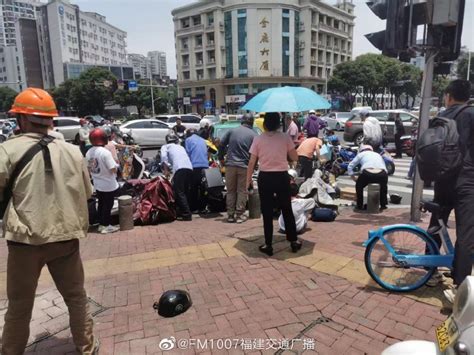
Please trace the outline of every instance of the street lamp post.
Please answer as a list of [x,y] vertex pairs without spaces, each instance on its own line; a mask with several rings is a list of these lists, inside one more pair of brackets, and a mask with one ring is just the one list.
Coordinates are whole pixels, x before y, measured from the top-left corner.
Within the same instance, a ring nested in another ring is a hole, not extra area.
[[152,82],[152,76],[150,76],[150,85],[151,95],[152,111],[152,115],[153,119],[155,117],[155,113],[154,98],[154,90]]
[[328,92],[328,78],[330,74],[331,68],[331,67],[327,68],[326,68],[325,85],[325,96],[327,100]]

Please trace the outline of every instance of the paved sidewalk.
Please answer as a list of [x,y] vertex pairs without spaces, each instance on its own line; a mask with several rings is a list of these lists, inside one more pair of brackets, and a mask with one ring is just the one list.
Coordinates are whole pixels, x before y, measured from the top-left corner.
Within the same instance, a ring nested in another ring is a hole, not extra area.
[[[160,341],[172,337],[179,341],[170,353],[227,353],[216,349],[234,347],[233,339],[239,340],[237,348],[228,353],[264,353],[376,354],[392,343],[406,339],[421,339],[434,340],[434,330],[447,316],[440,313],[442,296],[439,289],[423,288],[413,294],[390,294],[375,286],[368,276],[363,263],[364,249],[361,244],[367,237],[367,231],[381,225],[406,222],[409,216],[408,210],[396,209],[374,216],[354,213],[346,208],[334,223],[310,223],[310,229],[302,236],[304,247],[298,254],[292,254],[283,235],[276,233],[275,238],[275,255],[270,258],[258,252],[257,248],[263,241],[261,220],[252,220],[240,225],[225,223],[224,216],[196,219],[192,222],[176,222],[164,225],[136,228],[132,231],[106,235],[92,234],[81,244],[91,308],[95,318],[96,329],[101,341],[101,354],[161,354]],[[27,354],[56,354],[75,353],[68,327],[67,310],[45,269],[39,283],[31,328],[30,345]],[[183,315],[168,319],[161,317],[151,308],[163,291],[176,288],[189,290],[194,306]],[[5,291],[6,245],[1,242],[0,252],[0,326],[6,309]],[[191,346],[188,339],[208,339],[207,350]],[[189,350],[177,350],[178,343]],[[293,339],[293,349],[285,350],[276,347],[291,347]]]

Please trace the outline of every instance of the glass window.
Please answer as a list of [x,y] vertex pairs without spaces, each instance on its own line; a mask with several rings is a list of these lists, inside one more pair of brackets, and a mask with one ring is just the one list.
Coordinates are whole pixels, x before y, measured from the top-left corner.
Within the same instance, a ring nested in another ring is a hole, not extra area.
[[58,126],[62,127],[75,126],[80,126],[79,122],[73,120],[67,119],[59,119],[58,122]]
[[289,26],[290,21],[289,16],[285,16],[285,13],[283,13],[282,26],[282,32],[288,34],[289,34],[290,30],[290,24]]
[[151,125],[153,129],[169,129],[168,125],[167,125],[164,123],[159,122],[151,121]]
[[285,76],[289,76],[289,59],[290,55],[289,50],[289,37],[283,35],[282,40],[282,64],[283,62],[282,71],[282,75]]
[[226,12],[224,15],[225,38],[225,48],[226,48],[225,52],[226,60],[226,78],[233,78],[233,61],[232,38],[232,16],[231,12]]
[[383,122],[387,121],[388,117],[388,113],[386,112],[371,112],[370,114],[371,116],[376,118],[380,121]]
[[138,122],[132,123],[125,127],[125,128],[134,129],[139,129],[152,128],[152,126],[150,122],[144,121],[140,121],[142,122]]

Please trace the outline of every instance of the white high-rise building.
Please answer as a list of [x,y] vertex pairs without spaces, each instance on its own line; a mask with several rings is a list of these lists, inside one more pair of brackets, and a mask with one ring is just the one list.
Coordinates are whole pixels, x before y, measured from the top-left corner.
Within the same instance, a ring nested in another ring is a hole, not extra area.
[[204,112],[204,101],[211,101],[213,107],[230,111],[235,111],[253,95],[267,88],[285,85],[296,85],[310,88],[320,93],[324,93],[327,80],[336,64],[352,59],[353,50],[354,6],[351,0],[334,0],[335,4],[331,5],[322,0],[208,0],[195,2],[172,11],[175,29],[175,40],[179,97],[186,112]]
[[162,77],[167,75],[167,70],[166,53],[161,51],[152,51],[148,52],[147,57],[149,62],[151,74],[153,75]]
[[12,46],[16,45],[17,34],[15,28],[15,22],[20,18],[35,19],[35,10],[37,6],[42,5],[39,1],[31,0],[0,0],[0,46]]
[[128,53],[128,60],[129,64],[133,67],[135,77],[138,78],[144,79],[145,78],[149,78],[149,67],[150,67],[148,58],[145,56],[141,54],[130,53],[129,55]]
[[92,66],[102,66],[107,68],[120,79],[133,79],[133,69],[128,66],[126,48],[126,32],[106,22],[106,18],[98,13],[81,11],[77,5],[72,4],[67,0],[50,0],[50,2],[40,7],[38,15],[41,53],[46,88],[58,85],[68,78],[74,78],[79,76],[81,72]]

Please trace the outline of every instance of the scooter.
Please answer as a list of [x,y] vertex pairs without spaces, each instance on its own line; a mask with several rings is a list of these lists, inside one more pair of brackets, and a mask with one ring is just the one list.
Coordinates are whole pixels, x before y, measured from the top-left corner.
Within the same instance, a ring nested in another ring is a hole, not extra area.
[[[338,147],[337,157],[333,164],[333,171],[337,176],[345,174],[350,163],[354,159],[358,152],[358,148],[352,147]],[[382,157],[385,163],[388,175],[393,175],[395,171],[395,164],[393,159],[389,153],[384,149],[380,149],[379,153]]]
[[383,351],[381,355],[465,355],[471,354],[474,347],[474,276],[468,276],[465,281],[461,284],[457,291],[453,307],[453,314],[436,329],[436,333],[437,343],[420,340],[412,340],[400,342],[392,345]]

